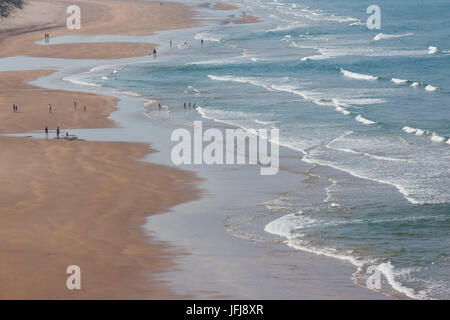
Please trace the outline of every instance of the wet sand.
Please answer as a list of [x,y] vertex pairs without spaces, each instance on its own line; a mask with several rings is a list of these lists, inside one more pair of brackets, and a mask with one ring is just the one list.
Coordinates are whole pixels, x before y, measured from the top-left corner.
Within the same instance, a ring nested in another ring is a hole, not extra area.
[[[1,137],[0,147],[3,151],[0,160],[0,191],[2,195],[0,202],[0,299],[152,299],[181,298],[155,277],[160,272],[175,269],[170,258],[174,253],[166,244],[155,242],[145,236],[141,226],[148,215],[166,211],[172,206],[191,199],[194,195],[184,196],[182,190],[194,181],[192,174],[161,166],[137,161],[149,152],[149,147],[140,144],[73,141],[59,139],[39,140]],[[81,269],[81,290],[67,290],[66,285],[66,267],[77,264]]]

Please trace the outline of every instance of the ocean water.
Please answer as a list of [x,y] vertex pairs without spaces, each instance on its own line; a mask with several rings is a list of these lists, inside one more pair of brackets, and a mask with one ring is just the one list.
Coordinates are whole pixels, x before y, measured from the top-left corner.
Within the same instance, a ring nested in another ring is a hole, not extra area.
[[[125,65],[90,75],[97,84],[138,94],[148,98],[146,113],[149,117],[174,120],[188,123],[200,119],[252,129],[276,127],[280,129],[280,145],[298,152],[300,160],[311,164],[309,178],[318,180],[317,188],[275,196],[263,203],[270,221],[258,226],[263,237],[280,237],[291,247],[348,261],[356,266],[354,281],[365,286],[370,267],[375,266],[382,276],[382,292],[422,299],[450,299],[450,91],[450,3],[446,0],[376,1],[381,9],[381,30],[369,30],[366,25],[368,3],[361,1],[299,0],[263,0],[229,1],[242,8],[235,11],[213,11],[221,23],[206,23],[201,28],[173,33],[173,48],[168,48],[169,37],[164,38],[160,56],[145,63]],[[237,25],[229,22],[233,16],[239,17],[243,12],[260,17],[263,21],[257,24]],[[211,14],[199,1],[183,1],[196,6],[200,13]],[[196,103],[197,109],[189,111],[183,109],[183,102]],[[158,112],[154,100],[163,103],[164,112]]]

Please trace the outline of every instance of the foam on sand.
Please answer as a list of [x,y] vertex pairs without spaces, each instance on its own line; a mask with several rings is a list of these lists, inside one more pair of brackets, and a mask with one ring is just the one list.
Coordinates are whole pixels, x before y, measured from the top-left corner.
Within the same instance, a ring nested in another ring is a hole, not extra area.
[[355,73],[344,69],[340,69],[340,73],[344,76],[350,78],[360,80],[376,80],[379,78],[374,76],[363,74]]
[[195,39],[200,40],[208,41],[211,42],[215,42],[220,43],[221,41],[221,37],[217,35],[209,34],[211,33],[202,32],[195,35]]
[[396,270],[393,265],[389,262],[381,264],[377,266],[378,271],[384,276],[391,287],[398,292],[400,292],[411,298],[416,299],[428,299],[425,295],[421,293],[416,294],[413,290],[402,285],[396,278],[405,274],[409,272],[409,270]]
[[365,118],[360,115],[358,115],[355,117],[355,121],[356,120],[366,125],[371,125],[376,123],[376,122]]

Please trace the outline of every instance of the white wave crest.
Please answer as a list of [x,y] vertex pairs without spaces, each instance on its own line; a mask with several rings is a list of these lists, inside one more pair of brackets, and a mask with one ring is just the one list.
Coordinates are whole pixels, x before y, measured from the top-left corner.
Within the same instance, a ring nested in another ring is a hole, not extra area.
[[341,74],[346,77],[359,80],[376,80],[379,78],[374,76],[363,74],[355,73],[344,69],[340,69]]
[[425,88],[426,91],[432,92],[437,90],[437,87],[435,87],[431,85],[427,85]]
[[383,40],[386,39],[390,39],[402,37],[410,36],[414,35],[412,33],[400,34],[389,34],[379,33],[372,39],[375,41]]
[[355,121],[356,120],[366,125],[371,125],[376,123],[376,122],[365,118],[360,115],[358,115],[355,117]]
[[428,54],[435,54],[438,50],[438,48],[434,46],[429,46],[428,49]]
[[391,81],[396,84],[404,84],[408,82],[408,80],[405,80],[396,78],[392,78]]
[[445,138],[435,134],[436,133],[432,133],[431,140],[435,142],[442,142],[446,139]]

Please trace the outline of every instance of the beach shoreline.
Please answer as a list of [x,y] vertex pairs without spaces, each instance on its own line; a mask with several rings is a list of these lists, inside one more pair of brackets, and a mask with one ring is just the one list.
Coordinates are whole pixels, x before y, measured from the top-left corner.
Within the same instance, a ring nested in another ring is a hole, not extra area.
[[[1,133],[7,134],[34,131],[42,133],[41,139],[1,136],[0,143],[3,153],[0,173],[3,182],[0,215],[4,221],[0,230],[2,265],[0,275],[1,299],[164,299],[185,297],[168,288],[153,275],[173,267],[169,246],[149,240],[140,227],[148,215],[167,211],[171,206],[197,198],[197,190],[190,185],[198,179],[188,172],[142,162],[140,158],[152,151],[146,144],[133,143],[93,142],[63,138],[73,137],[71,130],[82,128],[113,128],[118,124],[108,118],[116,108],[118,99],[110,96],[62,90],[49,90],[28,83],[54,73],[56,69],[32,69],[34,70],[0,72],[0,109]],[[155,45],[135,43],[86,43],[42,46],[34,44],[45,31],[54,36],[63,35],[68,32],[58,18],[66,18],[65,7],[69,2],[35,1],[22,12],[16,10],[8,20],[8,28],[0,28],[2,47],[0,57],[23,55],[50,58],[101,59],[132,57],[148,54]],[[165,3],[163,10],[158,3],[144,3],[136,1],[81,1],[81,6],[89,13],[85,19],[88,26],[83,31],[92,35],[99,33],[136,34],[155,32],[163,29],[187,27],[195,25],[188,8],[181,4]],[[83,273],[82,290],[67,290],[66,285],[66,269],[71,265],[78,265]],[[45,12],[51,12],[48,21],[37,27],[32,17]],[[150,24],[135,19],[144,9],[155,16]],[[189,186],[192,192],[187,196],[177,190]],[[44,139],[44,126],[49,128],[49,139]],[[56,139],[56,128],[60,128],[60,139]],[[95,15],[109,18],[96,20]],[[161,19],[173,22],[163,24]]]
[[[101,247],[97,248],[97,252],[103,249],[108,251],[108,247],[119,247],[124,243],[130,243],[131,249],[112,252],[101,257],[100,262],[87,260],[89,269],[93,264],[97,269],[110,268],[105,265],[110,260],[114,263],[123,263],[117,259],[112,259],[113,254],[119,252],[127,257],[131,256],[134,261],[127,266],[130,269],[120,270],[130,275],[122,277],[120,282],[108,287],[106,279],[113,279],[119,276],[113,272],[107,277],[100,274],[96,274],[93,281],[97,289],[93,292],[81,291],[79,295],[75,297],[64,288],[56,292],[51,290],[40,297],[38,290],[33,291],[25,298],[66,298],[85,299],[119,298],[131,299],[135,298],[156,299],[201,297],[206,299],[215,298],[258,298],[257,291],[247,292],[245,288],[239,290],[239,294],[233,295],[228,287],[237,286],[237,282],[243,279],[237,278],[232,280],[230,284],[224,285],[225,289],[220,288],[217,284],[201,289],[202,283],[198,283],[190,290],[186,290],[186,283],[179,284],[177,281],[190,274],[191,270],[186,273],[181,268],[191,265],[194,260],[206,252],[201,250],[202,244],[197,244],[198,250],[189,251],[195,248],[187,246],[185,247],[181,241],[182,237],[177,238],[170,229],[172,224],[176,222],[184,224],[190,219],[189,215],[198,205],[203,206],[209,205],[218,209],[218,203],[213,203],[207,198],[199,198],[198,185],[206,188],[209,194],[217,198],[219,204],[224,200],[225,195],[220,196],[220,192],[214,189],[210,182],[203,185],[197,177],[205,178],[202,174],[202,170],[193,170],[196,174],[192,174],[190,168],[184,167],[182,171],[167,167],[167,160],[168,147],[161,145],[161,139],[151,146],[159,152],[148,154],[148,149],[143,145],[119,142],[96,141],[94,128],[114,128],[117,123],[122,126],[123,121],[114,121],[114,117],[110,118],[108,114],[117,113],[116,104],[121,105],[124,101],[115,97],[95,97],[105,99],[98,105],[104,108],[98,117],[90,118],[91,123],[70,117],[68,112],[73,112],[73,105],[70,103],[74,96],[81,96],[81,93],[73,92],[71,97],[67,97],[68,92],[64,92],[64,97],[68,99],[60,102],[66,106],[68,116],[63,123],[69,123],[68,128],[73,128],[76,133],[85,131],[79,129],[93,129],[94,135],[87,138],[95,141],[77,141],[74,148],[62,145],[65,141],[49,141],[51,150],[60,150],[55,153],[65,155],[57,161],[61,163],[67,163],[84,156],[84,162],[103,160],[108,163],[108,169],[112,167],[120,172],[116,167],[128,162],[129,166],[118,169],[123,169],[122,174],[128,182],[124,188],[130,188],[130,194],[124,195],[130,197],[131,201],[136,202],[138,207],[142,201],[141,208],[149,207],[159,203],[154,209],[134,215],[130,218],[132,222],[125,224],[133,226],[133,230],[142,236],[138,226],[142,226],[145,218],[147,222],[146,227],[155,237],[144,236],[140,238],[135,235],[124,238],[113,239],[118,243],[103,243]],[[350,279],[346,278],[327,284],[325,278],[316,283],[312,281],[291,291],[286,291],[280,296],[288,299],[303,298],[307,299],[316,298],[338,298],[386,299],[386,297],[382,295],[357,286],[352,284]],[[140,51],[143,56],[150,47],[137,48],[134,44],[119,50],[120,54],[103,56],[103,52],[96,55],[86,52],[86,48],[79,48],[73,56],[60,53],[67,51],[67,47],[56,50],[53,57],[75,58],[76,54],[80,58],[94,58],[98,59],[131,57],[130,48],[135,53]],[[255,249],[255,244],[250,241],[241,239],[232,240],[228,246],[232,247],[237,243],[243,247],[241,254],[250,254],[245,258],[241,257],[235,260],[248,266],[253,264],[249,259],[256,258],[261,254],[271,261],[269,252],[278,259],[280,254],[273,255],[274,247],[261,245],[259,249],[252,254],[250,248]],[[328,258],[316,258],[308,253],[302,253],[297,260],[300,264],[306,260],[311,259],[315,262],[308,263],[308,271],[306,275],[311,275],[317,265],[323,266],[334,259]],[[1,137],[0,143],[10,144],[14,141],[22,141],[26,144],[37,145],[37,154],[44,153],[49,154],[49,151],[43,151],[46,147],[41,145],[47,141],[22,138],[7,138]],[[21,133],[43,129],[37,125],[43,120],[32,117],[36,124],[26,123],[24,127],[17,128],[12,119],[10,128],[1,133]],[[335,264],[339,266],[336,273],[326,268],[322,269],[320,274],[324,277],[331,277],[335,275],[350,274],[351,269],[341,262]],[[143,194],[149,189],[155,192],[153,203],[145,202],[149,199],[134,198],[136,185],[140,186]],[[176,181],[176,183],[166,185],[159,190],[155,190],[155,185],[148,181],[153,180],[156,173],[161,173],[160,178],[162,182],[166,179]],[[46,77],[52,75],[53,70],[26,72],[26,76],[16,77],[30,79],[41,76]],[[201,221],[205,218],[212,219],[207,213],[212,209],[202,209],[194,220]],[[94,179],[104,170],[102,166],[97,166],[93,172],[89,172],[89,178]],[[271,290],[269,284],[273,285],[273,291],[282,290],[278,286],[284,282],[269,281],[267,285],[267,291]],[[219,239],[229,241],[229,235],[225,229],[219,231],[214,226],[213,230],[221,232]],[[255,275],[246,283],[241,286],[249,285],[258,288]],[[9,274],[3,274],[2,278],[7,279],[11,272],[19,272],[11,268],[12,263],[7,269]],[[186,196],[177,184],[178,182],[190,190]],[[114,225],[114,230],[109,224],[110,230],[101,230],[108,234],[116,232],[118,225]],[[18,98],[9,90],[7,103]],[[105,220],[110,221],[108,215],[98,217],[101,226]],[[282,249],[284,257],[290,256],[291,249]],[[24,298],[18,291],[9,296],[15,298]],[[76,190],[70,189],[62,193],[64,197],[68,194],[76,193]],[[161,129],[156,126],[151,131],[154,135],[159,134]],[[116,193],[110,191],[112,198],[122,196],[122,192]],[[73,171],[69,178],[60,175],[59,179],[63,181],[72,179]],[[76,239],[83,239],[89,234],[76,234]],[[65,274],[58,274],[57,282],[63,281]],[[143,157],[150,162],[155,164],[140,164]],[[25,290],[28,284],[24,282],[17,290]],[[49,89],[41,89],[46,94],[56,95]],[[274,274],[262,272],[258,276],[274,276]],[[44,282],[40,278],[38,283],[32,283],[36,288]],[[151,214],[166,212],[171,210],[170,214],[158,215]],[[245,23],[250,23],[259,21],[248,18]],[[142,282],[142,279],[149,276],[153,280]],[[313,287],[318,283],[322,283],[322,287],[318,289]],[[89,112],[95,103],[91,102],[88,104]],[[262,298],[273,298],[272,292],[269,296],[261,295]],[[179,235],[189,237],[186,230]],[[116,184],[111,181],[106,181],[104,185]],[[90,195],[78,194],[82,199]],[[115,154],[114,161],[110,160],[111,154]],[[277,262],[273,261],[264,265],[269,266]],[[302,281],[308,280],[304,276],[298,279]],[[174,193],[178,196],[171,197],[166,195]],[[112,48],[110,44],[106,44],[108,51]],[[144,171],[149,175],[138,176]],[[287,273],[284,277],[288,278],[293,274]],[[62,264],[55,263],[60,270]],[[155,256],[158,257],[156,262],[147,260],[154,260]],[[279,269],[273,269],[282,271],[286,264]],[[95,213],[87,212],[87,217]],[[93,156],[89,153],[98,150]],[[134,168],[135,164],[139,162],[139,167]],[[143,239],[147,240],[145,244],[141,243]],[[44,163],[50,161],[43,158]],[[212,237],[209,233],[204,237]],[[283,262],[288,263],[293,261],[286,260]],[[151,246],[150,252],[145,251]],[[86,182],[80,180],[80,185]],[[7,290],[13,290],[11,285]],[[56,123],[50,125],[55,128]],[[85,223],[81,219],[78,223]],[[327,288],[332,291],[326,293]],[[147,287],[150,282],[154,284]],[[128,289],[122,291],[121,287]],[[123,42],[117,46],[123,46]],[[171,248],[172,243],[176,246]],[[30,90],[34,88],[24,88]],[[60,163],[59,167],[64,167]],[[51,193],[51,188],[47,192]],[[194,231],[196,226],[192,226]],[[182,253],[187,251],[187,255]],[[294,292],[298,296],[293,296]],[[7,115],[2,117],[11,117]],[[135,181],[130,184],[131,180]],[[54,249],[57,253],[59,250]],[[191,262],[187,262],[190,258]]]

